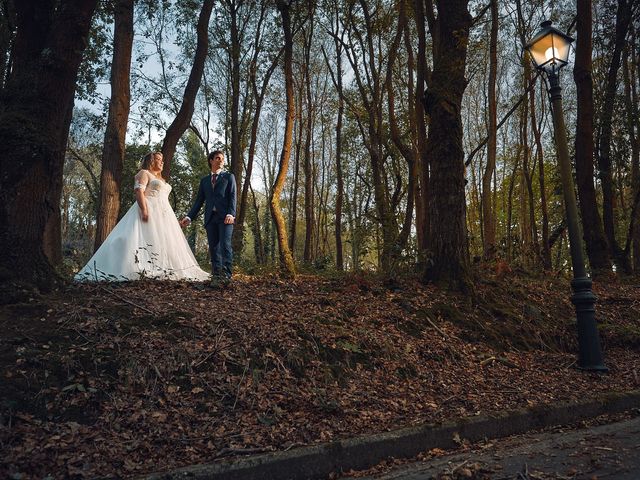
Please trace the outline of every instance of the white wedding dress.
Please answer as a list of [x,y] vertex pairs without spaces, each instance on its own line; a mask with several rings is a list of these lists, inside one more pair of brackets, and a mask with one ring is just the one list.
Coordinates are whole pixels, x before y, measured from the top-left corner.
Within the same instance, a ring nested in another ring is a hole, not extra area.
[[148,212],[148,221],[142,222],[139,205],[136,201],[125,214],[82,270],[73,277],[78,281],[117,281],[136,280],[144,278],[202,281],[209,279],[209,274],[200,268],[190,248],[168,199],[172,187],[146,170],[141,170],[136,176],[135,188],[143,190],[146,200]]

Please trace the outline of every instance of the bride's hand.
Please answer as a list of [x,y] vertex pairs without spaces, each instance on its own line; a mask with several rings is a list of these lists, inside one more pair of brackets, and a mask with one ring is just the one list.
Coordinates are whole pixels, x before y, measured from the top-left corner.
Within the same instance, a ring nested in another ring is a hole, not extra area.
[[147,222],[149,217],[149,215],[147,211],[141,211],[141,218],[143,222]]

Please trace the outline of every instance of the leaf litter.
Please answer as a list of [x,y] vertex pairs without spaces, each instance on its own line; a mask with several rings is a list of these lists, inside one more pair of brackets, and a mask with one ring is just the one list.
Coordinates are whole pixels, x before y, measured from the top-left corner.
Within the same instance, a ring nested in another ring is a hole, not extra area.
[[0,477],[25,479],[51,477],[89,478],[108,475],[125,477],[253,454],[278,451],[369,433],[528,406],[583,399],[604,392],[638,389],[640,330],[640,298],[637,287],[620,284],[594,285],[599,300],[597,312],[609,375],[599,375],[575,370],[576,333],[566,280],[515,276],[504,279],[490,278],[478,283],[475,301],[406,279],[389,284],[371,277],[352,275],[332,278],[302,275],[291,281],[272,276],[237,276],[230,288],[220,291],[189,283],[144,281],[118,284],[81,285],[0,307]]

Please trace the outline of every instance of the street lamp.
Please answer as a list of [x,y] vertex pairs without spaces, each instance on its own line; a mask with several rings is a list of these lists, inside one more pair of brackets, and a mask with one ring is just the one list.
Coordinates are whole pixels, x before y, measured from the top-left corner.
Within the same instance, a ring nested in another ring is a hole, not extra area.
[[584,370],[604,372],[608,370],[603,362],[599,336],[595,316],[595,302],[597,298],[592,291],[592,282],[586,273],[583,251],[582,236],[578,220],[578,213],[567,143],[566,131],[563,114],[561,88],[559,82],[559,73],[561,68],[567,65],[570,47],[573,39],[551,26],[551,21],[546,21],[541,24],[541,29],[525,47],[531,56],[537,69],[545,72],[548,78],[557,155],[560,170],[570,243],[570,249],[573,271],[573,279],[571,283],[573,293],[571,300],[576,310],[579,350],[578,367]]

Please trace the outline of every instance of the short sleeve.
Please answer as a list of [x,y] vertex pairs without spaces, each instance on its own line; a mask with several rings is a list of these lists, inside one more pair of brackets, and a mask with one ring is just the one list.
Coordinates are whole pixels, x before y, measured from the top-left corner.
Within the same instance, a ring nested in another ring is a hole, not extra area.
[[141,189],[139,190],[144,191],[145,190],[149,180],[148,177],[147,173],[145,170],[141,170],[135,175],[134,190]]

